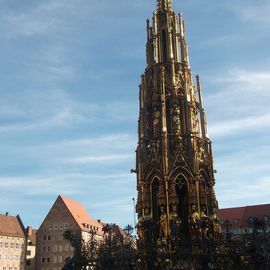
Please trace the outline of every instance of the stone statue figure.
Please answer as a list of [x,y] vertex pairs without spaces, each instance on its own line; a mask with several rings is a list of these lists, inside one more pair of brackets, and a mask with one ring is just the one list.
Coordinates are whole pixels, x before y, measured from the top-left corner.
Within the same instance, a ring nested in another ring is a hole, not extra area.
[[179,229],[180,229],[182,224],[181,220],[178,215],[177,210],[177,206],[178,205],[174,204],[173,203],[172,208],[170,215],[170,227],[172,235],[176,236],[177,234],[178,232],[179,234]]
[[206,213],[206,207],[204,206],[202,206],[201,209],[200,217],[201,221],[201,232],[203,237],[208,238],[209,230],[210,220]]
[[180,133],[180,110],[177,104],[174,104],[172,107],[172,115],[175,131],[176,129],[176,134],[179,135]]
[[200,166],[204,163],[205,159],[205,155],[204,148],[202,142],[199,141],[197,145],[197,152],[195,154],[195,166],[196,172],[198,172],[200,168]]
[[198,213],[195,205],[193,204],[191,207],[190,223],[192,232],[194,236],[198,236],[199,232],[199,227],[200,217],[199,213]]
[[160,209],[160,219],[159,223],[160,227],[160,238],[162,238],[167,237],[169,233],[168,228],[168,223],[167,216],[165,211],[165,207],[163,206],[161,206]]
[[158,128],[159,121],[160,113],[157,107],[154,107],[153,118],[153,122],[155,130],[156,129]]
[[137,230],[137,234],[140,239],[143,239],[144,237],[142,225],[143,221],[144,221],[142,215],[138,220],[137,227],[136,225]]
[[213,235],[216,237],[219,237],[221,233],[221,230],[220,221],[216,214],[217,210],[216,208],[213,208],[213,212],[210,217],[210,220],[211,222]]
[[181,220],[178,215],[177,212],[177,205],[175,204],[172,205],[172,210],[170,214],[170,220],[177,223],[179,225],[181,225]]

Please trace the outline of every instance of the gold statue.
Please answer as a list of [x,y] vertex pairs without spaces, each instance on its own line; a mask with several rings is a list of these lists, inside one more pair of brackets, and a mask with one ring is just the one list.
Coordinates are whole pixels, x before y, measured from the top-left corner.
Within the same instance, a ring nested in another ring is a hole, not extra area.
[[220,221],[216,214],[217,210],[216,208],[213,208],[213,212],[210,218],[212,225],[212,227],[213,233],[215,237],[219,237],[221,233],[221,230]]
[[160,209],[161,212],[159,224],[160,226],[160,238],[167,237],[169,233],[168,224],[167,216],[165,210],[164,206],[161,206]]
[[199,233],[199,228],[198,226],[200,221],[200,217],[199,213],[198,213],[195,205],[193,204],[191,208],[191,215],[190,217],[191,221],[190,219],[192,233],[195,235],[198,235]]

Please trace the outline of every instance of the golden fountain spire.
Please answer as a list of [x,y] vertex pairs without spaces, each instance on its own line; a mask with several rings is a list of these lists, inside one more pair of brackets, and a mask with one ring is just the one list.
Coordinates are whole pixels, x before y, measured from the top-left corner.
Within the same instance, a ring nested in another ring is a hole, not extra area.
[[172,10],[172,0],[158,0],[158,9],[160,10],[164,10],[162,11],[167,10]]

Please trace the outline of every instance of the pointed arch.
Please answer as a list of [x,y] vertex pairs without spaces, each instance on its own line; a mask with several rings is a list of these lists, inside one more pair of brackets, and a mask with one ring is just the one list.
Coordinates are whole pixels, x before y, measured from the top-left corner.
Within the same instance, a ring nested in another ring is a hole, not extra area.
[[154,169],[152,170],[148,173],[147,174],[145,180],[146,178],[146,183],[151,184],[152,180],[156,177],[160,180],[158,181],[162,181],[163,177],[163,175],[161,171],[157,169]]
[[161,41],[162,57],[163,63],[166,63],[168,59],[168,48],[167,43],[168,45],[167,40],[167,33],[166,29],[162,29],[161,34]]
[[175,187],[175,191],[178,199],[177,212],[180,219],[181,219],[182,225],[183,230],[187,233],[189,230],[189,212],[190,198],[193,187],[190,181],[190,180],[194,178],[191,172],[189,171],[185,168],[181,167],[177,167],[176,169],[172,171],[169,177],[169,180],[171,184]]
[[172,179],[176,179],[176,178],[179,174],[183,174],[184,177],[188,179],[191,178],[193,178],[194,177],[192,173],[187,169],[183,167],[177,167],[171,172],[170,172],[169,176],[169,180]]
[[146,182],[147,182],[150,188],[151,213],[153,221],[157,224],[159,220],[160,215],[159,210],[158,199],[160,186],[163,180],[163,174],[157,169],[156,169],[149,172],[146,178]]
[[150,188],[151,200],[151,213],[153,221],[156,223],[159,221],[159,213],[158,198],[159,188],[160,182],[158,178],[156,177],[154,177],[151,182]]

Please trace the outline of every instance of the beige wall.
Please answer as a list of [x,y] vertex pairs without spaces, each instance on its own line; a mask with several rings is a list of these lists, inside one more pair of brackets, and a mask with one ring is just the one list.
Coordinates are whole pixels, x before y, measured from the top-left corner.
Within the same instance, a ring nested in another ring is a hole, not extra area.
[[15,237],[0,235],[0,269],[3,270],[25,270],[26,245],[26,238]]
[[[28,241],[27,249],[26,254],[26,270],[35,270],[35,260],[36,246],[31,244],[32,243],[28,243],[31,241]],[[2,270],[1,268],[0,270]]]

